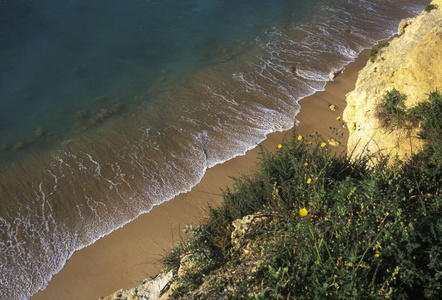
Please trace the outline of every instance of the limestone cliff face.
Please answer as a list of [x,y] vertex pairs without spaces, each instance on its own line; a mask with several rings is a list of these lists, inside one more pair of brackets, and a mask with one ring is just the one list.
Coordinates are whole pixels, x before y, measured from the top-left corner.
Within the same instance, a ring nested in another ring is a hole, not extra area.
[[147,278],[139,285],[128,290],[121,289],[108,296],[104,297],[100,297],[99,300],[120,300],[143,299],[167,299],[167,297],[161,297],[168,289],[171,281],[174,275],[173,270],[168,272],[163,272],[159,274],[153,278]]
[[387,91],[395,89],[407,96],[406,104],[407,108],[413,107],[419,102],[426,100],[429,92],[433,91],[437,88],[442,90],[442,0],[434,0],[431,4],[438,5],[438,9],[434,9],[429,12],[423,12],[416,18],[403,20],[399,26],[398,34],[401,35],[391,41],[389,46],[382,48],[376,56],[373,63],[370,59],[366,66],[359,74],[355,89],[346,96],[347,105],[343,117],[350,131],[348,146],[349,154],[353,151],[355,155],[378,153],[406,156],[417,151],[422,147],[422,143],[417,137],[417,128],[393,130],[382,128],[376,114],[378,107]]

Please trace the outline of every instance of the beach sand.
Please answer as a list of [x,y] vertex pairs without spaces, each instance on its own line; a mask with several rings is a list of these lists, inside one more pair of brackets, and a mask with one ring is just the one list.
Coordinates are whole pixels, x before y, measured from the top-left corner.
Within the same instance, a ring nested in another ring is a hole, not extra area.
[[[196,224],[204,219],[208,203],[215,205],[221,201],[221,194],[220,190],[233,183],[230,176],[239,177],[245,174],[250,174],[255,168],[259,146],[243,155],[209,169],[200,183],[189,192],[178,196],[172,200],[155,207],[150,213],[141,216],[132,222],[104,237],[92,245],[74,253],[65,266],[52,280],[46,289],[34,295],[31,299],[95,299],[112,293],[120,288],[127,289],[139,284],[144,278],[155,275],[162,269],[161,260],[169,249],[184,236],[182,232],[187,224]],[[335,118],[341,116],[345,105],[345,94],[354,89],[358,73],[365,65],[368,59],[368,50],[360,54],[356,61],[348,65],[343,73],[332,82],[327,84],[326,89],[302,100],[300,113],[295,118],[300,122],[296,128],[298,133],[304,135],[319,132],[325,141],[335,137],[329,127],[335,127],[343,131],[342,145],[336,147],[328,146],[338,151],[345,151],[348,132]],[[275,150],[285,137],[290,138],[290,131],[270,134],[261,145],[270,150]],[[329,104],[336,104],[339,108],[335,112],[329,109]]]

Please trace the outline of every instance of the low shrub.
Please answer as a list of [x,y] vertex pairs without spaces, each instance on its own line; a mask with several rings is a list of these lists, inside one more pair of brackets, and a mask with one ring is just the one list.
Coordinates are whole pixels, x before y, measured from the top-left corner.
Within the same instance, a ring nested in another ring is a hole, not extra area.
[[426,6],[424,10],[428,13],[429,12],[435,9],[438,9],[438,5],[432,4],[430,4]]
[[381,44],[376,48],[374,48],[369,51],[369,57],[371,62],[374,62],[378,53],[379,53],[382,48],[385,48],[389,46],[390,44],[389,42],[385,42]]
[[401,94],[398,90],[394,89],[385,93],[383,100],[378,107],[377,116],[381,123],[381,126],[387,129],[397,129],[402,127],[406,124],[408,119],[405,105],[406,95]]
[[436,168],[442,168],[442,98],[442,94],[436,89],[435,91],[430,93],[427,101],[421,102],[415,107],[409,110],[409,113],[414,122],[419,122],[420,130],[418,133],[419,137],[425,141],[424,150],[420,155],[425,156],[428,163],[423,165],[431,164]]
[[[375,165],[367,164],[367,159],[351,159],[342,155],[331,155],[327,145],[318,136],[297,138],[295,135],[274,154],[262,149],[257,170],[253,176],[235,180],[234,188],[224,191],[224,204],[219,208],[210,208],[210,215],[205,223],[189,231],[189,239],[172,252],[166,262],[176,266],[176,257],[190,254],[193,258],[192,268],[176,280],[177,284],[173,297],[183,299],[201,298],[258,299],[382,299],[388,298],[438,299],[442,297],[442,200],[440,187],[441,169],[433,168],[433,172],[427,172],[424,166],[430,163],[423,157],[406,162],[396,161],[388,163],[388,157],[380,158]],[[250,238],[249,259],[263,262],[245,271],[242,249],[234,250],[231,244],[232,221],[257,211],[265,213],[269,221],[261,224]],[[211,288],[191,294],[200,287],[204,280]],[[420,107],[416,109],[416,115],[426,112],[427,108]],[[247,273],[246,279],[234,278],[239,273]],[[396,92],[392,104],[402,101]],[[421,120],[422,128],[426,126],[425,120]],[[437,103],[441,98],[433,95]],[[229,278],[221,274],[233,274]],[[241,272],[236,266],[242,266]]]

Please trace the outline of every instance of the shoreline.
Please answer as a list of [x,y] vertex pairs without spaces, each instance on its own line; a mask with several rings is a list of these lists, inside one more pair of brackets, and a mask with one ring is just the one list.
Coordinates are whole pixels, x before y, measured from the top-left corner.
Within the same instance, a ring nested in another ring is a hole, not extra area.
[[[255,168],[260,147],[256,147],[243,155],[208,169],[202,180],[189,192],[179,195],[173,199],[155,207],[148,213],[141,216],[87,247],[75,252],[60,272],[53,277],[46,289],[33,295],[30,299],[97,299],[101,296],[106,296],[121,288],[125,289],[135,286],[145,278],[156,275],[162,268],[160,261],[163,255],[179,240],[182,230],[188,224],[196,224],[204,219],[207,204],[217,205],[222,199],[220,190],[232,184],[231,176],[240,176],[251,173]],[[341,116],[345,107],[345,95],[354,89],[358,73],[366,64],[368,57],[368,50],[363,50],[354,62],[348,64],[343,74],[327,84],[324,91],[318,92],[300,101],[301,109],[296,118],[299,122],[295,130],[303,135],[319,132],[325,141],[335,137],[329,127],[335,127],[343,133],[342,144],[336,147],[329,148],[345,151],[349,132],[336,120],[336,116]],[[270,150],[274,150],[284,137],[290,137],[290,131],[271,133],[260,145]],[[331,111],[328,106],[332,104],[338,105],[337,111]]]

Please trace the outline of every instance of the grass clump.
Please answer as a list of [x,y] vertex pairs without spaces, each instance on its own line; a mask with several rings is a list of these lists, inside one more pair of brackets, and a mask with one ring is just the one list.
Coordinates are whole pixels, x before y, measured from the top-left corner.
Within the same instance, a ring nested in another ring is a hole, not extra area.
[[409,113],[414,122],[418,122],[421,130],[418,133],[419,137],[425,141],[424,150],[420,153],[420,157],[437,168],[442,168],[442,95],[437,89],[429,94],[428,100],[420,103],[415,107],[409,110]]
[[377,116],[381,123],[381,126],[388,129],[397,129],[402,127],[406,124],[408,119],[405,105],[406,95],[400,93],[398,90],[394,89],[385,93],[383,100],[380,104],[377,112]]
[[442,95],[437,89],[429,94],[427,100],[419,103],[415,108],[406,109],[405,104],[406,96],[395,89],[393,89],[385,94],[383,101],[379,106],[377,113],[377,117],[384,128],[392,130],[401,128],[405,126],[419,126],[420,130],[418,133],[419,138],[425,141],[423,151],[414,158],[424,157],[425,161],[424,165],[433,164],[441,168],[442,164]]
[[438,5],[432,4],[430,4],[426,6],[424,10],[428,13],[429,12],[435,9],[438,9]]
[[369,57],[371,62],[374,62],[376,59],[377,55],[381,50],[382,49],[387,47],[391,44],[389,42],[385,42],[381,44],[376,48],[374,48],[369,51]]
[[[206,299],[210,298],[251,299],[381,299],[389,298],[437,299],[442,297],[442,215],[440,182],[441,169],[427,160],[427,156],[407,162],[396,161],[388,163],[388,158],[380,158],[376,164],[368,164],[366,159],[353,160],[344,156],[331,155],[319,136],[299,138],[295,135],[274,153],[263,150],[260,154],[258,170],[253,176],[235,180],[234,188],[223,191],[224,203],[218,208],[212,208],[205,223],[189,231],[189,239],[177,247],[164,261],[169,268],[178,268],[180,258],[190,255],[192,262],[176,280],[173,298],[178,299]],[[232,246],[231,235],[233,230],[232,221],[257,212],[266,216],[266,220],[251,227],[239,249]],[[427,115],[428,107],[418,107],[415,115]],[[427,124],[430,120],[420,120],[423,131]],[[439,112],[434,112],[435,119]]]

